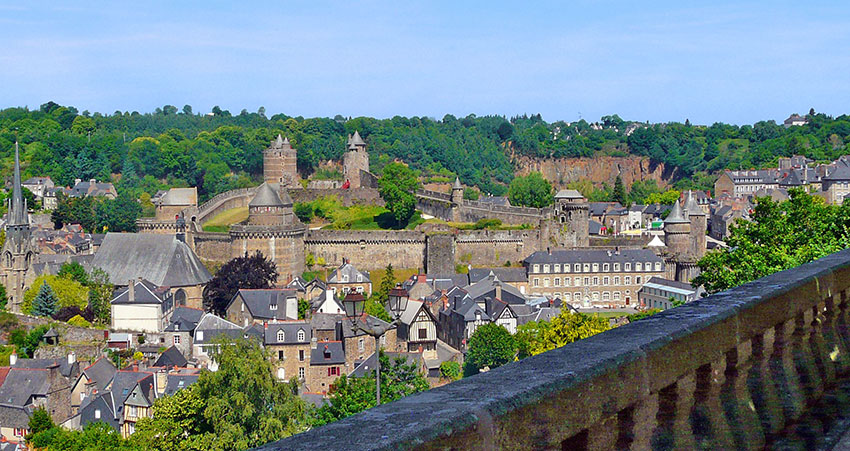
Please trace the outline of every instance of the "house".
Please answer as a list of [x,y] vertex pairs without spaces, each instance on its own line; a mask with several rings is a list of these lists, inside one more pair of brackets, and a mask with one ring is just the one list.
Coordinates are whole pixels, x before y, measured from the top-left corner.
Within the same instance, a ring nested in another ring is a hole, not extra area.
[[523,295],[528,292],[528,276],[524,267],[512,267],[510,268],[500,267],[495,268],[470,268],[468,274],[469,280],[469,284],[475,284],[489,277],[491,273],[503,283],[511,286],[517,289]]
[[182,368],[188,366],[188,361],[182,353],[176,346],[173,345],[161,353],[152,366],[156,367],[173,368],[175,367]]
[[218,345],[214,342],[222,336],[232,339],[243,338],[249,338],[261,341],[263,334],[263,327],[257,324],[251,324],[245,327],[242,327],[227,320],[210,313],[205,313],[202,317],[195,329],[192,337],[193,343],[193,356],[201,361],[205,363],[209,363],[209,355]]
[[264,325],[263,345],[271,354],[276,376],[280,380],[287,380],[296,377],[300,381],[310,385],[307,379],[310,366],[312,333],[309,321],[300,321],[271,322]]
[[787,119],[784,120],[783,124],[785,128],[789,128],[795,126],[802,126],[808,124],[808,119],[795,113],[790,115]]
[[341,341],[324,341],[317,342],[315,347],[311,349],[311,353],[309,369],[310,373],[308,389],[311,391],[325,393],[329,390],[330,386],[340,375],[344,374],[346,367],[346,355]]
[[22,187],[28,189],[34,195],[37,200],[42,200],[46,191],[55,187],[54,183],[50,177],[32,177],[21,183]]
[[438,335],[439,339],[456,349],[465,352],[467,342],[477,327],[493,321],[486,311],[486,303],[482,305],[473,301],[464,293],[458,293],[453,295],[439,313],[439,320]]
[[437,335],[437,320],[428,308],[426,307],[424,302],[413,300],[409,300],[406,307],[399,320],[397,331],[398,339],[407,342],[407,351],[412,352],[424,352],[435,353],[436,349]]
[[32,405],[24,407],[5,403],[0,403],[0,435],[6,440],[11,443],[24,444],[26,435],[30,433],[29,425],[29,421],[33,414],[34,408]]
[[674,307],[674,302],[679,302],[684,303],[693,301],[697,299],[701,291],[693,288],[691,284],[667,279],[660,277],[653,277],[638,291],[638,297],[641,307],[649,309],[658,309],[665,310]]
[[10,358],[10,368],[0,388],[0,403],[24,407],[31,405],[35,407],[44,407],[56,423],[62,422],[72,415],[71,388],[72,382],[76,381],[80,373],[80,366],[72,352],[66,358],[48,359],[19,359],[14,351]]
[[720,175],[715,183],[715,196],[719,196],[722,194],[744,195],[751,194],[761,189],[775,189],[779,187],[780,175],[779,171],[775,169],[766,169],[762,170],[745,170],[725,171]]
[[590,236],[603,236],[607,234],[607,227],[601,223],[594,220],[588,220],[588,232]]
[[843,203],[844,197],[850,194],[850,166],[842,160],[835,164],[835,168],[822,180],[822,189],[826,196],[827,202],[831,204],[839,204]]
[[117,192],[113,184],[109,182],[98,182],[94,179],[90,179],[89,181],[83,181],[79,179],[75,179],[75,185],[65,192],[70,197],[97,197],[101,196],[111,199],[115,199],[117,196]]
[[157,333],[164,331],[170,320],[170,316],[176,306],[173,292],[167,287],[158,286],[145,279],[129,280],[127,286],[117,291],[117,295],[110,301],[111,309],[111,325],[112,329]]
[[190,188],[172,188],[162,195],[155,204],[155,216],[157,220],[162,221],[174,220],[185,208],[192,207],[197,207],[198,201],[197,188],[192,187]]
[[192,340],[194,332],[204,313],[202,310],[189,307],[176,307],[171,315],[169,324],[163,331],[163,339],[161,344],[169,344],[175,347],[187,358],[192,356],[193,348]]
[[239,289],[226,308],[226,317],[231,322],[245,326],[255,323],[264,323],[270,321],[291,319],[289,320],[298,320],[298,299],[296,290],[290,289]]
[[346,258],[341,266],[335,269],[328,275],[327,286],[331,290],[339,296],[343,296],[350,292],[354,292],[361,293],[367,296],[371,295],[372,285],[368,273],[362,272],[349,263]]
[[101,357],[92,364],[83,369],[72,386],[71,391],[71,404],[72,414],[78,414],[81,403],[88,397],[106,390],[107,386],[112,380],[115,374],[118,370],[109,358]]
[[313,299],[311,303],[311,311],[312,313],[341,315],[345,313],[342,304],[335,298],[333,290],[326,290]]
[[159,287],[169,287],[169,291],[173,294],[175,306],[188,306],[202,309],[203,289],[212,276],[194,252],[185,243],[172,235],[129,233],[115,233],[109,232],[104,238],[103,242],[95,253],[89,266],[102,269],[109,277],[110,282],[119,287],[127,286],[129,280],[145,279]]

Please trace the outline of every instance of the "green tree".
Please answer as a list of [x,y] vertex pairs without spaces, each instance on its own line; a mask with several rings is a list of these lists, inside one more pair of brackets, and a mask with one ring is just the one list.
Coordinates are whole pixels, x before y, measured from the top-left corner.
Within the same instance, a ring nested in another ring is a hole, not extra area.
[[31,358],[40,344],[44,334],[49,330],[50,326],[48,325],[42,325],[34,328],[28,333],[22,329],[16,329],[11,332],[9,336],[9,342],[15,346],[19,355]]
[[57,308],[76,306],[82,309],[86,307],[88,299],[88,294],[89,290],[76,281],[67,279],[57,276],[47,274],[43,274],[35,279],[30,287],[24,294],[24,299],[21,306],[23,313],[31,313],[35,299],[43,284],[48,284],[58,300],[58,304]]
[[461,367],[459,363],[455,361],[446,361],[441,363],[439,369],[441,378],[447,379],[451,381],[457,380],[462,377],[462,371]]
[[528,175],[514,178],[511,182],[508,192],[508,198],[512,205],[539,208],[547,207],[553,203],[553,189],[550,183],[538,172],[533,172]]
[[519,343],[520,356],[525,357],[539,354],[594,335],[610,329],[607,319],[594,315],[589,315],[578,313],[565,309],[549,322],[544,321],[530,322],[518,327],[516,338]]
[[628,204],[628,198],[621,176],[618,174],[615,180],[613,188],[613,200],[625,206]]
[[28,423],[28,428],[30,432],[27,437],[28,440],[34,435],[52,428],[56,426],[51,417],[44,407],[38,407],[33,412]]
[[82,285],[88,285],[88,275],[84,267],[79,262],[67,262],[62,264],[58,273],[58,277],[76,281]]
[[809,195],[800,189],[790,189],[790,200],[776,203],[768,198],[757,198],[754,211],[750,216],[750,221],[738,221],[730,227],[730,234],[727,240],[728,248],[709,251],[698,263],[702,273],[691,282],[696,286],[703,285],[709,293],[722,291],[771,274],[806,263],[850,246],[850,203],[839,206],[825,204],[822,198]]
[[305,299],[298,299],[298,319],[309,319],[311,310],[311,305],[309,301]]
[[516,357],[518,348],[515,338],[503,327],[495,323],[487,323],[477,327],[475,331],[470,338],[464,364],[464,375],[468,376],[476,374],[486,367],[492,369],[513,361]]
[[48,283],[43,283],[33,301],[32,305],[31,314],[38,316],[52,316],[59,310],[58,303],[58,299],[55,293]]
[[8,300],[8,298],[6,290],[4,285],[0,284],[0,310],[5,310],[7,306]]
[[100,268],[93,268],[87,277],[88,281],[88,307],[91,309],[94,316],[94,321],[100,324],[109,324],[111,320],[111,312],[110,303],[114,289],[114,285],[110,283],[109,275]]
[[384,199],[387,208],[392,214],[397,226],[401,228],[407,225],[415,210],[416,200],[414,195],[414,191],[419,188],[419,182],[415,173],[408,167],[401,163],[390,163],[383,168],[382,175],[378,182],[380,195]]
[[671,189],[663,193],[653,193],[647,196],[644,202],[647,204],[653,204],[670,205],[678,201],[681,195],[679,191]]

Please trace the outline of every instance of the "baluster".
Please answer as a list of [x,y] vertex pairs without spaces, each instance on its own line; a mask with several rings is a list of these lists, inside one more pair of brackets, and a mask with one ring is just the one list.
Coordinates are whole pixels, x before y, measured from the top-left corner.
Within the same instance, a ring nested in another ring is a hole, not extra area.
[[619,416],[615,415],[602,419],[587,429],[586,449],[590,451],[601,450],[608,450],[615,449],[618,436],[615,432],[618,430]]
[[726,360],[725,371],[726,380],[722,387],[720,396],[727,420],[732,432],[736,449],[759,449],[763,447],[765,442],[764,433],[747,385],[747,375],[751,366],[752,343],[748,341],[740,344],[726,353],[725,360]]
[[823,383],[830,386],[834,384],[837,376],[848,364],[846,351],[837,331],[837,309],[834,296],[830,296],[822,303],[816,307],[817,312],[812,339],[812,351],[816,353],[816,358],[819,363]]
[[631,425],[621,421],[621,427],[627,428],[631,426],[630,432],[621,432],[621,436],[624,440],[631,439],[628,445],[630,449],[639,450],[650,449],[656,432],[658,428],[657,418],[659,411],[659,393],[651,393],[645,397],[631,409]]
[[724,411],[721,401],[721,388],[726,381],[726,362],[725,357],[721,357],[718,361],[699,367],[696,372],[696,385],[694,393],[694,407],[691,414],[691,422],[696,442],[699,447],[705,449],[730,449],[734,447],[734,443],[732,433],[724,415]]
[[815,360],[811,350],[811,337],[813,318],[813,309],[808,309],[799,314],[794,321],[795,328],[792,337],[792,352],[794,364],[804,395],[804,406],[811,405],[822,396],[823,392],[820,375],[816,366]]
[[842,344],[842,352],[844,355],[845,362],[849,362],[846,365],[839,368],[839,376],[845,376],[850,374],[850,347],[850,303],[848,303],[848,296],[846,290],[838,294],[838,298],[833,297],[833,302],[835,302],[835,316],[836,324],[835,328],[838,338]]
[[761,422],[766,441],[771,441],[784,427],[785,421],[782,403],[777,393],[775,382],[772,377],[769,363],[774,347],[775,329],[770,329],[765,332],[752,338],[752,364],[748,376],[748,385],[755,408]]
[[694,403],[695,374],[691,372],[683,376],[673,384],[659,391],[659,406],[656,418],[658,426],[652,439],[652,449],[694,449],[696,445],[690,423],[690,413]]
[[795,325],[794,320],[788,320],[774,327],[774,341],[773,350],[769,362],[771,377],[775,385],[777,394],[781,400],[785,425],[801,417],[805,404],[805,398],[800,385],[792,354],[792,336]]

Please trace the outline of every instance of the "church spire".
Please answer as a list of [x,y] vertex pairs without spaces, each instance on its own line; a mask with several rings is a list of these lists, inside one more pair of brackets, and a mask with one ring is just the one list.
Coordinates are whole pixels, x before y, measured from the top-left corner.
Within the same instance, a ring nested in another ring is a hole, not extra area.
[[17,140],[15,146],[15,159],[14,172],[13,193],[9,213],[9,225],[23,225],[28,224],[28,217],[23,197],[20,171],[19,150]]

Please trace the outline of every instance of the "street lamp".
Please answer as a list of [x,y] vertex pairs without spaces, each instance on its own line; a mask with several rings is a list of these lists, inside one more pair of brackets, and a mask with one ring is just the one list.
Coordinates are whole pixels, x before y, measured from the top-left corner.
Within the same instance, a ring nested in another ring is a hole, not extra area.
[[350,292],[343,298],[343,307],[353,329],[361,331],[375,338],[376,374],[376,405],[380,405],[380,338],[384,333],[398,324],[402,313],[406,310],[409,298],[408,292],[398,284],[388,294],[388,301],[390,313],[393,319],[390,324],[373,317],[364,314],[365,298],[361,293]]

